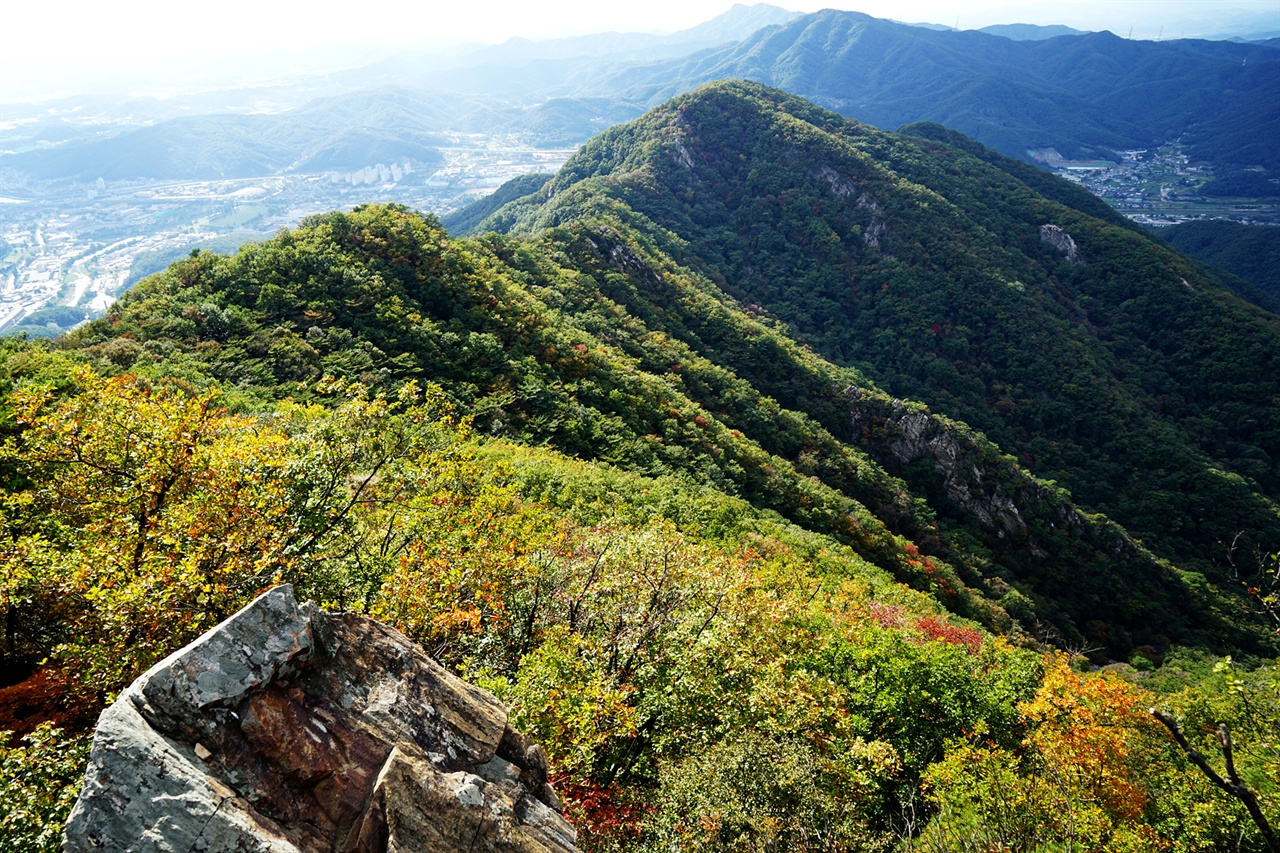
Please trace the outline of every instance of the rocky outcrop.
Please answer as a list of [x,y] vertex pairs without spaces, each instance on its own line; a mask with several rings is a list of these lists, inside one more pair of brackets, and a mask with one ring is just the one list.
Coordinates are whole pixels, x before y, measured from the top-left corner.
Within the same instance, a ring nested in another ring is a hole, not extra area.
[[1067,262],[1072,265],[1083,266],[1084,262],[1080,255],[1077,244],[1071,235],[1059,226],[1054,224],[1045,224],[1040,227],[1040,237],[1043,242],[1047,243],[1064,255]]
[[1154,564],[1154,559],[1112,523],[1085,515],[1057,486],[1037,480],[978,434],[974,434],[964,425],[939,416],[918,404],[848,388],[845,395],[851,404],[851,419],[861,445],[892,470],[900,470],[920,460],[927,462],[940,482],[941,490],[956,514],[993,533],[996,540],[1023,549],[1036,558],[1049,557],[1048,540],[1061,533],[1089,543],[1115,557]]
[[[851,387],[846,390],[852,427],[859,445],[892,473],[907,475],[941,515],[964,524],[989,552],[997,577],[969,575],[973,584],[996,600],[1013,584],[1036,604],[1034,615],[1022,620],[1029,629],[1039,622],[1045,637],[1072,647],[1096,647],[1124,660],[1134,645],[1168,645],[1164,625],[1169,613],[1181,614],[1182,624],[1199,624],[1188,604],[1190,592],[1178,577],[1122,529],[1104,517],[1085,513],[1053,482],[1038,480],[986,439],[963,424],[935,414],[922,405]],[[1117,627],[1127,619],[1132,628],[1127,632]]]
[[893,471],[925,459],[939,478],[943,493],[957,513],[995,535],[995,541],[1027,549],[1035,558],[1047,557],[1023,513],[1031,508],[1037,516],[1050,515],[1055,525],[1077,532],[1087,522],[1079,511],[1065,503],[1053,490],[1037,482],[991,448],[985,448],[967,429],[906,401],[864,393],[852,387],[846,393],[852,404],[852,420],[864,446]]
[[858,193],[857,185],[851,180],[842,176],[829,165],[822,165],[810,173],[814,176],[824,182],[835,198],[842,200],[851,197],[856,197]]
[[[889,422],[894,428],[888,445],[891,459],[902,466],[923,458],[930,460],[941,478],[946,496],[983,527],[994,531],[998,537],[1025,534],[1027,527],[1017,503],[1000,482],[975,461],[976,455],[955,431],[947,429],[943,422],[924,411],[914,411],[898,401]],[[1046,553],[1037,549],[1036,556],[1043,557]]]
[[858,198],[857,207],[861,209],[868,209],[871,213],[871,218],[863,232],[863,241],[869,247],[883,254],[882,242],[886,237],[888,229],[882,217],[882,212],[878,202],[866,195]]
[[395,630],[363,616],[320,612],[313,604],[297,604],[290,586],[270,590],[203,637],[154,666],[124,692],[99,720],[83,789],[66,828],[65,851],[258,851],[276,853],[404,851],[574,851],[575,832],[560,815],[541,749],[507,725],[507,713],[492,695],[453,676]]

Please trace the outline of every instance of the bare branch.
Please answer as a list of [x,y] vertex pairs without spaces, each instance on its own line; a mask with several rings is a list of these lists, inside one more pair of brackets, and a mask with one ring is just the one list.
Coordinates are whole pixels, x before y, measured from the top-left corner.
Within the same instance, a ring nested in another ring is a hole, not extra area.
[[1155,718],[1168,729],[1189,760],[1199,768],[1214,785],[1243,803],[1251,818],[1262,834],[1270,853],[1280,853],[1280,845],[1257,801],[1256,795],[1241,781],[1236,773],[1230,736],[1225,725],[1219,725],[1217,736],[1224,758],[1228,779],[1223,779],[1209,764],[1203,755],[1192,747],[1173,718],[1154,707],[1149,710]]
[[1217,733],[1217,738],[1224,757],[1224,763],[1227,775],[1227,779],[1234,784],[1240,784],[1234,765],[1232,744],[1228,730],[1225,724],[1220,724]]

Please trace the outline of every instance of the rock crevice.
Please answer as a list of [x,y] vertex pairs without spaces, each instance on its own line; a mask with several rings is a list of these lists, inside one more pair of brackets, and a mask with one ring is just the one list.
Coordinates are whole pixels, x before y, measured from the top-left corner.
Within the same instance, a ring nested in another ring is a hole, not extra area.
[[392,628],[354,614],[326,614],[310,604],[298,604],[289,585],[271,590],[195,642],[157,664],[130,686],[99,720],[84,787],[67,826],[65,851],[270,851],[274,853],[378,853],[389,850],[574,851],[575,832],[559,813],[559,802],[547,781],[547,763],[541,748],[507,725],[507,711],[488,693],[456,678]]

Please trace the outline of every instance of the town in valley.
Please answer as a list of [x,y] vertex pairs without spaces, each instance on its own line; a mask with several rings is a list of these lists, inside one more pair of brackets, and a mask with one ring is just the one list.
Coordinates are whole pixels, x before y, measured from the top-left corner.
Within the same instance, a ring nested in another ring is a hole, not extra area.
[[282,228],[292,228],[307,216],[369,203],[394,202],[442,216],[487,194],[506,181],[523,174],[556,171],[575,150],[534,148],[513,135],[445,134],[450,144],[439,149],[444,164],[423,169],[410,160],[371,164],[361,170],[182,182],[128,181],[62,182],[17,192],[0,188],[0,331],[53,336],[104,313],[111,302],[135,282],[197,247],[230,252],[240,243],[270,236]]

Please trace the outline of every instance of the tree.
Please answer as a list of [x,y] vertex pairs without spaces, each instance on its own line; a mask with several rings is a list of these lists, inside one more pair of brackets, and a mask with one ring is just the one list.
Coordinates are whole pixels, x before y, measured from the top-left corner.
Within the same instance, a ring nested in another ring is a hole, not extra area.
[[1047,659],[1042,681],[1033,699],[1018,706],[1027,732],[1017,750],[997,746],[978,733],[977,743],[958,743],[926,775],[926,790],[939,812],[918,841],[921,850],[996,849],[1015,851],[1156,851],[1169,846],[1145,820],[1151,799],[1150,782],[1152,720],[1143,712],[1144,692],[1113,676],[1086,676],[1073,671],[1065,654]]
[[153,662],[225,618],[278,578],[294,580],[310,594],[341,603],[359,595],[358,569],[373,550],[389,548],[386,527],[373,528],[362,520],[376,507],[383,525],[410,472],[422,470],[432,449],[453,446],[457,427],[435,388],[423,403],[411,384],[393,401],[346,383],[327,383],[321,390],[346,397],[335,407],[285,405],[273,416],[240,416],[219,408],[217,391],[196,392],[178,382],[149,382],[130,375],[103,377],[87,367],[72,372],[72,386],[60,395],[41,385],[17,392],[11,399],[22,432],[5,445],[5,460],[21,469],[28,486],[3,496],[0,598],[16,646],[31,659],[49,658],[89,700],[102,701]]
[[1232,744],[1227,726],[1220,724],[1217,731],[1217,739],[1221,749],[1225,773],[1225,777],[1217,773],[1204,756],[1190,744],[1174,718],[1154,707],[1149,710],[1159,722],[1167,728],[1186,756],[1215,786],[1241,801],[1266,841],[1268,849],[1274,853],[1280,853],[1280,844],[1267,819],[1260,808],[1256,794],[1242,781],[1236,769]]

